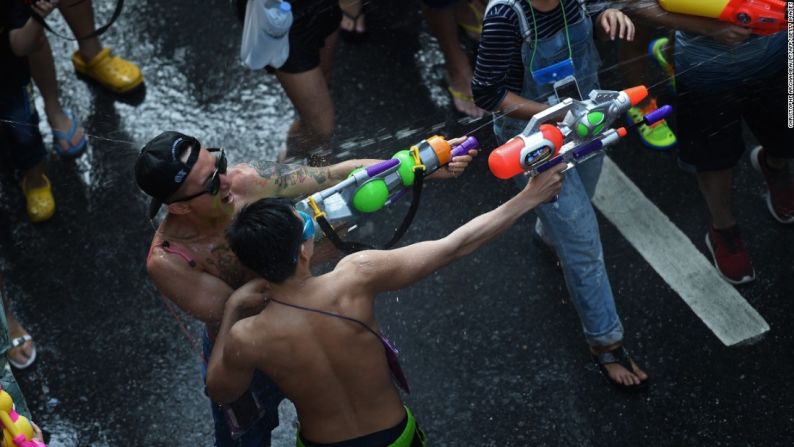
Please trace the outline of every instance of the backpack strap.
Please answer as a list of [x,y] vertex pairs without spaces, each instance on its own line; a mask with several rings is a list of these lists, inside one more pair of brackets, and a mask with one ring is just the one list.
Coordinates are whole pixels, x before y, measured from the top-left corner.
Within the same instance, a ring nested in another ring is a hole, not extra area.
[[487,17],[488,12],[496,5],[508,5],[514,10],[518,17],[520,33],[523,39],[530,44],[532,36],[530,26],[520,0],[490,0],[485,10],[484,17]]

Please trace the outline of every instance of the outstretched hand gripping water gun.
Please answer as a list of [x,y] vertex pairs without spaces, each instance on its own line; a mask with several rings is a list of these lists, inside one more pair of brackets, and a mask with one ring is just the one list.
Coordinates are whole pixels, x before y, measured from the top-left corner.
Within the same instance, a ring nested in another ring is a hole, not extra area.
[[33,440],[34,432],[33,428],[29,420],[15,411],[13,400],[9,394],[0,385],[0,422],[3,432],[3,439],[7,447],[47,447],[44,443],[37,440]]
[[770,35],[786,29],[785,7],[786,3],[784,0],[658,0],[659,5],[668,12],[679,13],[718,19],[722,21],[749,28],[757,35]]
[[360,243],[341,240],[332,226],[350,221],[362,215],[376,212],[386,206],[399,200],[410,188],[413,192],[411,207],[390,241],[382,247],[388,248],[394,245],[408,229],[418,207],[424,177],[444,166],[454,157],[467,154],[470,150],[479,148],[479,143],[475,137],[468,137],[463,143],[453,148],[442,136],[434,136],[416,144],[409,149],[398,152],[392,158],[367,167],[354,170],[347,179],[332,187],[314,194],[296,204],[295,208],[311,215],[325,236],[330,239],[339,250],[349,253],[373,247]]
[[[529,171],[529,176],[534,176],[560,163],[567,163],[569,168],[594,156],[607,147],[617,142],[628,133],[626,128],[609,128],[613,122],[623,116],[629,108],[639,103],[648,95],[646,86],[638,86],[621,91],[593,90],[586,101],[579,101],[567,98],[560,103],[534,115],[522,132],[491,152],[488,162],[491,172],[500,179],[509,179],[521,173]],[[642,117],[644,119],[632,125],[629,129],[642,124],[652,124],[668,116],[673,110],[668,104]],[[564,119],[556,125],[547,124],[564,115]]]

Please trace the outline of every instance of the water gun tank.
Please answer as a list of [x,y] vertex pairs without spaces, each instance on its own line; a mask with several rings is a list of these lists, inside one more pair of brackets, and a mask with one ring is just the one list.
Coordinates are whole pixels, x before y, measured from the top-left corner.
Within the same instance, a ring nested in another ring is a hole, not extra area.
[[785,9],[787,3],[783,0],[657,0],[660,6],[668,12],[686,14],[717,19],[752,29],[754,34],[763,35],[773,34],[786,28]]

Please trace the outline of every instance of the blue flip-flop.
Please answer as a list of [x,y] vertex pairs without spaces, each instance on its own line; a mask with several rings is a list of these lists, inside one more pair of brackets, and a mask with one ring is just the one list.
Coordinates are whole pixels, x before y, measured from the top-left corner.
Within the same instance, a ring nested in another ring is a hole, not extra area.
[[[75,158],[82,154],[86,148],[87,144],[84,134],[76,144],[72,145],[71,142],[78,127],[78,123],[71,111],[67,109],[63,110],[72,123],[70,129],[66,132],[53,129],[54,147],[55,152],[62,158]],[[64,141],[69,145],[68,149],[64,150],[59,142],[60,141]]]

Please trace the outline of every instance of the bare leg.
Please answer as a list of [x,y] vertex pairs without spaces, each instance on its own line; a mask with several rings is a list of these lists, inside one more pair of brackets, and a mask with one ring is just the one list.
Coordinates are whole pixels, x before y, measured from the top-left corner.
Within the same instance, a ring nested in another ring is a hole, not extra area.
[[[60,102],[59,93],[54,62],[50,45],[45,37],[44,44],[37,50],[28,56],[31,74],[42,96],[45,106],[45,114],[50,125],[53,129],[67,132],[73,124],[66,114]],[[79,125],[70,143],[60,140],[56,141],[64,151],[68,150],[70,145],[76,145],[83,136],[83,129]]]
[[[0,295],[2,295],[3,306],[8,324],[8,331],[11,338],[12,339],[26,335],[29,335],[25,329],[17,320],[11,310],[9,304],[5,291],[2,273],[0,273]],[[7,356],[15,361],[16,363],[23,364],[32,356],[34,346],[33,341],[27,341],[16,348],[12,348],[7,352]]]
[[[32,340],[28,340],[18,347],[9,349],[7,356],[13,359],[16,363],[25,364],[32,355],[34,347],[34,343]],[[12,339],[26,335],[29,335],[26,329],[18,322],[6,305],[6,316],[8,324],[9,335]]]
[[[631,361],[632,371],[630,371],[620,364],[616,363],[610,363],[604,365],[611,380],[618,384],[628,386],[635,386],[648,379],[648,375],[632,360]],[[620,347],[623,342],[619,342],[612,345],[600,347],[592,346],[590,348],[593,355],[614,350]]]
[[334,32],[326,38],[323,48],[320,49],[320,66],[326,81],[328,88],[331,84],[331,76],[332,70],[334,49],[338,39],[338,32]]
[[277,161],[283,161],[287,158],[304,158],[314,153],[328,153],[329,149],[328,145],[333,134],[335,124],[334,109],[329,88],[331,81],[333,54],[334,48],[338,39],[338,33],[334,32],[326,38],[324,47],[320,49],[320,67],[305,72],[294,74],[277,71],[276,75],[297,111],[298,117],[292,124],[288,132],[286,152]]
[[484,115],[485,111],[477,107],[470,99],[472,95],[471,87],[472,69],[467,56],[461,48],[458,41],[457,26],[455,15],[455,6],[440,9],[428,8],[423,4],[422,9],[431,31],[438,41],[444,55],[449,85],[452,90],[461,94],[457,97],[453,96],[453,102],[457,110],[473,117],[480,117]]
[[92,60],[102,48],[99,38],[95,37],[84,39],[80,38],[91,34],[95,29],[94,11],[91,0],[70,0],[61,4],[59,8],[68,25],[76,38],[80,39],[78,43],[81,56],[86,61]]
[[730,202],[730,198],[733,170],[731,169],[717,171],[708,171],[697,173],[698,184],[706,202],[711,216],[713,225],[715,229],[724,229],[729,228],[735,225],[736,221],[731,209]]
[[288,132],[286,157],[304,158],[314,153],[327,151],[330,140],[334,130],[334,108],[326,80],[320,66],[306,72],[294,74],[277,71],[276,75],[296,110],[298,117],[292,124]]
[[45,186],[46,182],[44,178],[44,172],[46,164],[46,160],[42,160],[35,166],[27,171],[23,175],[23,181],[25,185],[29,188],[37,188]]

